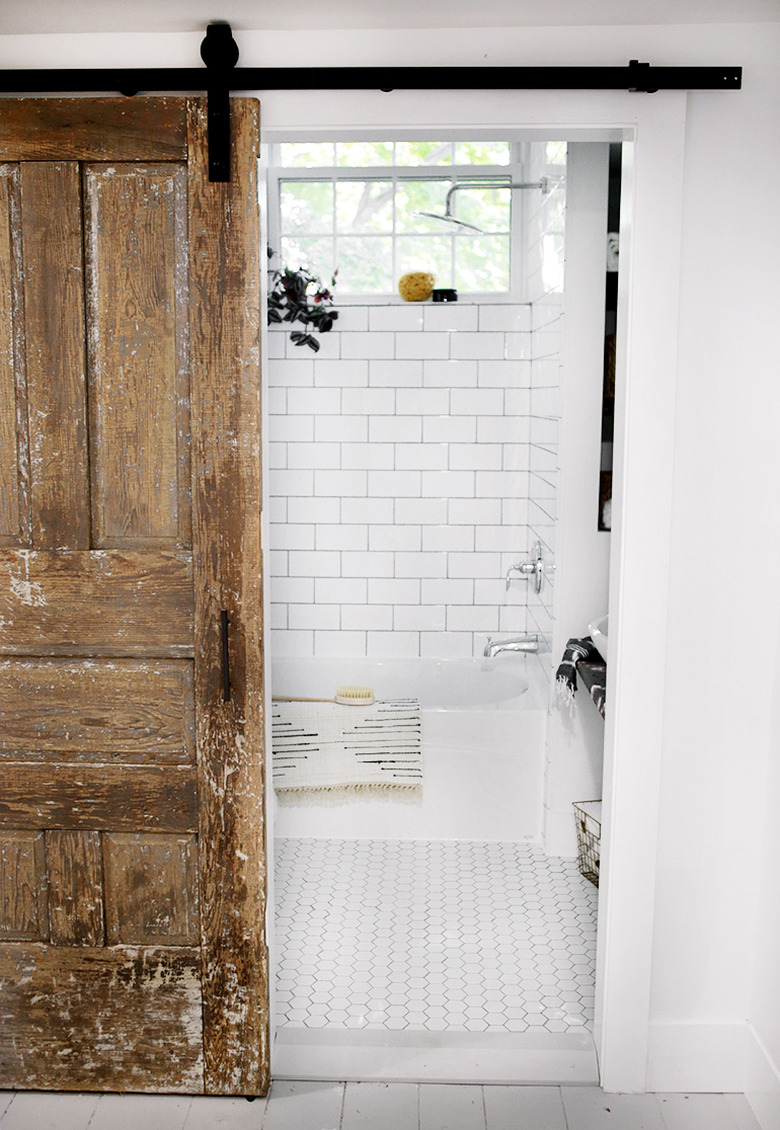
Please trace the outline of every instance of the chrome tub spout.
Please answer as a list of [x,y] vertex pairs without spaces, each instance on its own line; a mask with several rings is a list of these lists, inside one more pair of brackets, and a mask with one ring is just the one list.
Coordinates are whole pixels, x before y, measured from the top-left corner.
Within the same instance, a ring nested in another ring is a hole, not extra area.
[[538,653],[538,635],[527,634],[498,641],[489,636],[483,652],[485,657],[493,657],[500,652],[505,651],[528,653]]

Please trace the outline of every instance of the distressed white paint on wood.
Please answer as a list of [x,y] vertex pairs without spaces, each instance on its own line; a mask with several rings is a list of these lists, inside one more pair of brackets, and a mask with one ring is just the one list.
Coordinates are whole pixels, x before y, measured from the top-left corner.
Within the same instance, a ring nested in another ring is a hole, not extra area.
[[24,329],[32,515],[32,541],[37,549],[87,549],[90,544],[85,372],[80,170],[77,162],[24,162],[21,167],[21,209],[24,274]]
[[[8,940],[0,950],[0,1081],[28,1087],[203,1091],[215,1094],[256,1094],[268,1086],[268,1010],[264,867],[260,551],[260,249],[257,186],[258,113],[254,100],[232,101],[231,181],[211,184],[206,161],[206,100],[43,100],[3,101],[0,155],[28,159],[20,170],[0,169],[0,219],[6,217],[7,238],[0,233],[0,416],[0,653],[24,704],[20,711],[0,692],[15,729],[4,730],[0,825],[33,834],[14,870],[31,897],[17,909],[19,890],[1,891]],[[167,662],[193,656],[193,564],[191,546],[190,373],[194,384],[197,499],[200,507],[197,545],[200,799],[194,771],[192,664]],[[51,931],[38,924],[36,846],[46,828]],[[219,611],[231,611],[232,699],[222,700]],[[110,940],[141,946],[137,952],[104,945],[103,871],[110,871]],[[134,839],[140,830],[204,833],[198,853],[193,837]],[[152,656],[169,677],[167,691],[154,680]],[[168,947],[158,955],[146,946],[151,935]],[[103,657],[105,680],[97,687],[95,659]],[[203,890],[202,937],[197,912],[197,886]],[[95,1124],[117,1125],[103,1106]],[[110,867],[102,868],[103,831]]]
[[3,766],[0,826],[7,829],[26,826],[41,829],[115,830],[121,832],[148,831],[182,833],[196,831],[198,799],[194,771],[188,766],[121,765],[18,762],[5,761]]
[[185,166],[132,164],[88,166],[83,177],[87,279],[86,303],[90,341],[89,392],[92,542],[93,546],[191,545],[189,434],[189,379],[187,351],[187,175]]
[[[231,104],[234,141],[230,183],[210,183],[207,177],[205,99],[193,100],[190,114],[189,217],[191,306],[193,519],[196,732],[199,777],[205,1072],[207,1094],[258,1094],[267,1091],[269,1076],[267,957],[264,934],[266,886],[265,863],[260,523],[259,250],[256,150],[259,123],[256,102],[237,98]],[[231,695],[224,700],[220,625],[222,609],[228,612]]]
[[94,761],[194,763],[192,660],[83,660],[22,658],[15,660],[0,660],[0,759]]
[[3,1039],[0,1043],[0,1071],[4,1080],[14,1087],[68,1090],[138,1091],[201,1092],[203,1076],[199,951],[185,948],[77,947],[8,943],[0,946],[0,995],[3,1002]]
[[11,829],[0,831],[0,938],[7,939],[45,940],[49,935],[45,849],[43,832]]
[[103,836],[103,860],[105,880],[106,934],[108,944],[198,945],[199,940],[197,869],[197,845],[195,837],[133,833],[124,835],[112,833]]
[[8,161],[66,159],[82,161],[156,161],[185,159],[187,153],[184,120],[184,98],[178,97],[136,99],[131,106],[125,97],[94,99],[25,98],[3,100],[12,128],[5,128],[0,137],[0,159]]
[[62,553],[2,550],[0,554],[0,649],[5,655],[52,656],[191,656],[193,651],[192,556],[187,552],[81,551]]
[[30,545],[31,535],[28,416],[26,376],[24,361],[25,351],[22,254],[21,249],[20,196],[21,180],[19,165],[2,165],[0,171],[0,545]]

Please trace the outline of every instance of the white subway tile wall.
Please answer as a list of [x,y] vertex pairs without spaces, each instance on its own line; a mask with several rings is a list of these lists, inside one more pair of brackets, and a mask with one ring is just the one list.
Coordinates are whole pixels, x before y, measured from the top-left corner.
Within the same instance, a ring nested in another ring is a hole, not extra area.
[[542,532],[549,545],[555,468],[543,465],[557,441],[554,412],[559,356],[552,347],[559,321],[545,317],[542,368],[535,370],[535,312],[530,304],[349,306],[329,334],[320,336],[321,350],[310,357],[289,342],[289,326],[270,329],[268,349],[272,638],[273,654],[288,656],[463,657],[481,653],[488,633],[538,630],[539,614],[528,624],[529,585],[517,577],[506,590],[504,575]]

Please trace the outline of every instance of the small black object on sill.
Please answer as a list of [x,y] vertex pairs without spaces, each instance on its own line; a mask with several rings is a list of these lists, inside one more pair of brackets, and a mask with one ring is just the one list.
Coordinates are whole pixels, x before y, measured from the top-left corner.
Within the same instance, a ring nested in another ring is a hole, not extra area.
[[434,289],[432,292],[432,301],[435,303],[443,303],[456,302],[458,299],[457,291],[454,289],[445,289]]

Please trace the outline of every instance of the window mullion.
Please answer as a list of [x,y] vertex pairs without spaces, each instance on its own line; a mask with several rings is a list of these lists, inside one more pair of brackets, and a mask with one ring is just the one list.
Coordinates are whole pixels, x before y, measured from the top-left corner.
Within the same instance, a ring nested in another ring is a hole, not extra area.
[[338,270],[339,262],[339,243],[338,220],[337,178],[334,171],[332,182],[333,191],[332,198],[332,224],[331,226],[332,234],[333,262],[332,273],[333,277]]
[[[394,286],[397,286],[398,278],[397,253],[397,205],[398,171],[394,165],[393,172],[393,195],[392,218],[391,255],[391,279]],[[395,145],[393,155],[395,161]]]

